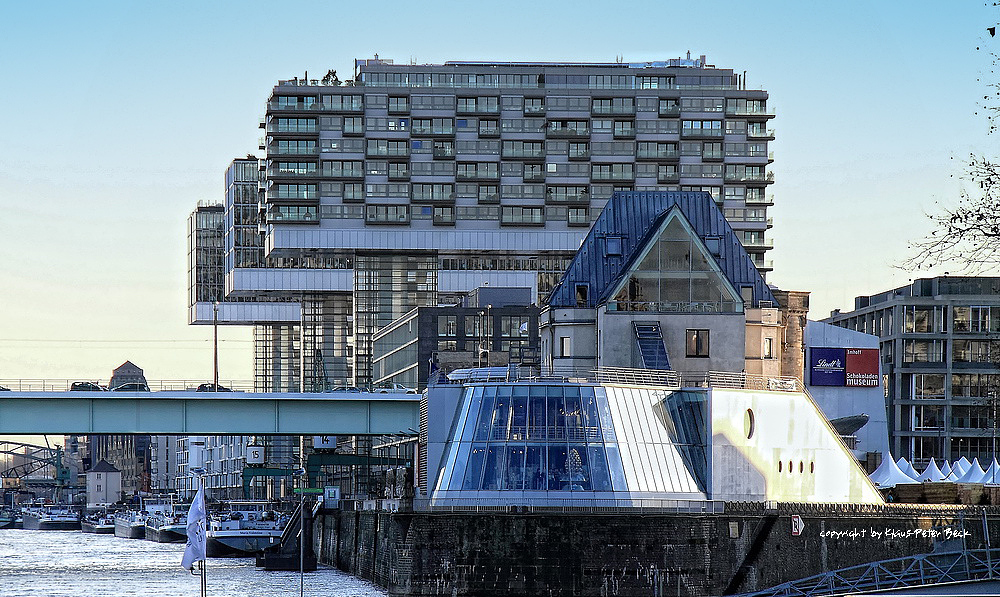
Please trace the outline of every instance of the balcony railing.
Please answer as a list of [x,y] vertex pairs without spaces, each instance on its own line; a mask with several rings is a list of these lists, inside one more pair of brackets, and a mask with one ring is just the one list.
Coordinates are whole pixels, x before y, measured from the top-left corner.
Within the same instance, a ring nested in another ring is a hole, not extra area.
[[724,113],[728,116],[745,116],[754,117],[752,116],[774,117],[775,113],[773,109],[761,108],[737,107],[733,107],[727,106]]
[[671,150],[666,150],[644,151],[640,150],[635,156],[639,159],[670,160],[674,160],[679,159],[680,155],[679,151],[675,149]]
[[546,132],[547,136],[555,138],[580,138],[589,137],[590,133],[589,127],[547,127]]
[[611,115],[615,116],[620,115],[634,115],[636,111],[634,106],[611,106],[593,105],[591,112],[594,115]]
[[775,135],[774,131],[773,129],[761,130],[748,129],[747,134],[747,139],[764,139],[773,140]]
[[411,126],[411,135],[438,136],[454,136],[455,132],[453,127],[418,126],[418,125]]
[[453,158],[455,154],[454,147],[434,147],[432,151],[432,156],[435,158]]
[[543,106],[525,106],[523,109],[523,116],[544,116],[546,113],[546,108]]
[[664,117],[679,116],[681,111],[679,104],[674,106],[660,106],[658,112],[659,116]]
[[593,171],[591,174],[591,180],[610,181],[629,181],[634,180],[635,177],[633,172],[611,172]]
[[722,129],[681,129],[681,138],[719,138],[723,137],[724,133]]

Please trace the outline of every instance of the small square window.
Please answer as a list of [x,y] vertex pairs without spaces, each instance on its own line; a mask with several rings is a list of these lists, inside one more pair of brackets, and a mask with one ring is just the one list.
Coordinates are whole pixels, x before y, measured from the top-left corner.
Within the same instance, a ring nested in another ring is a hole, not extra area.
[[606,237],[606,254],[610,256],[620,256],[622,253],[622,245],[620,237]]
[[571,353],[571,337],[559,337],[560,343],[560,357],[569,357]]
[[688,329],[686,332],[686,356],[690,358],[705,358],[709,357],[709,330],[705,329]]

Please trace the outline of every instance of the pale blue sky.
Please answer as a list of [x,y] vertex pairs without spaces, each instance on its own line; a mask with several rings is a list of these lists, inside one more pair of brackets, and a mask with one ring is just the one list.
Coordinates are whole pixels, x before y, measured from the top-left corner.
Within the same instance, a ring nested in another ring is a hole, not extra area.
[[[198,201],[222,201],[224,170],[232,158],[256,152],[259,115],[276,80],[337,69],[342,80],[351,76],[354,58],[378,56],[399,62],[460,60],[639,61],[705,54],[712,65],[747,72],[748,85],[768,89],[775,110],[773,239],[775,271],[768,279],[783,288],[812,291],[812,318],[821,318],[834,308],[851,309],[855,295],[881,291],[917,276],[890,268],[906,255],[906,243],[928,230],[922,213],[958,197],[962,159],[970,152],[993,154],[996,139],[985,136],[985,118],[974,114],[986,87],[976,79],[990,76],[988,27],[1000,19],[984,2],[536,2],[218,2],[0,2],[0,97],[4,122],[0,145],[0,201],[5,215],[0,243],[3,271],[0,298],[0,378],[108,378],[112,369],[128,358],[145,369],[150,379],[210,379],[212,329],[186,326],[186,219]],[[251,374],[250,330],[223,331],[221,377],[247,379]]]

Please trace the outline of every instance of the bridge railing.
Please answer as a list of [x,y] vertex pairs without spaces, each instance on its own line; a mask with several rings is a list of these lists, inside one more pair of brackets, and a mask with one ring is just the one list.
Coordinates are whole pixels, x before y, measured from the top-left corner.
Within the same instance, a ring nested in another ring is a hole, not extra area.
[[[73,383],[82,382],[93,383],[106,388],[107,384],[99,380],[78,378],[74,379],[26,379],[0,379],[0,387],[19,392],[40,392],[69,391]],[[147,384],[151,391],[193,391],[200,385],[211,382],[211,380],[197,379],[199,380],[147,380]],[[220,380],[218,385],[237,391],[254,392],[254,382],[249,380]]]
[[830,595],[853,594],[915,586],[954,582],[1000,578],[1000,549],[983,549],[922,554],[874,562],[837,570],[781,584],[762,591],[743,593],[737,597],[818,597]]

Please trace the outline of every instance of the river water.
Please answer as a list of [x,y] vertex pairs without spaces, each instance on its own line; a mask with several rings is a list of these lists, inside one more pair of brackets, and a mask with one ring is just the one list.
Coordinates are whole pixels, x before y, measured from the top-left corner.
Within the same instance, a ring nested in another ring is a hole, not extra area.
[[[180,563],[184,548],[184,544],[165,544],[71,531],[41,531],[6,529],[0,531],[0,597],[123,597],[132,595],[146,597],[197,597],[200,593],[199,578],[181,568]],[[208,593],[211,597],[291,597],[299,594],[300,580],[298,572],[267,572],[256,568],[252,558],[210,558],[207,567]],[[384,597],[386,593],[373,585],[333,569],[323,567],[304,576],[304,595],[315,597]]]

